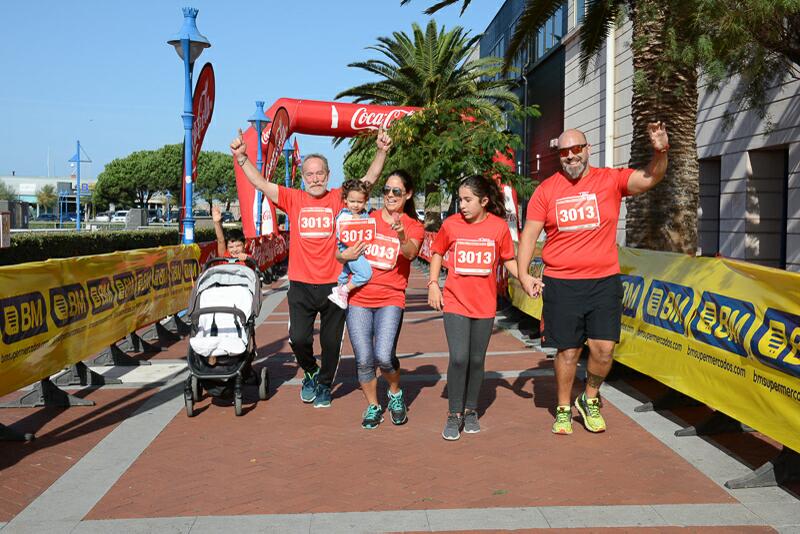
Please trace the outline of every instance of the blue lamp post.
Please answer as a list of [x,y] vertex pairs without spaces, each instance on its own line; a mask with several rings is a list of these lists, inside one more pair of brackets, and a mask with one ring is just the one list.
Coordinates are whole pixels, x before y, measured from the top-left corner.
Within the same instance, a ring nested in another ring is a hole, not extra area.
[[[247,121],[255,128],[257,135],[257,160],[256,165],[259,173],[263,175],[263,165],[262,144],[261,140],[263,128],[272,121],[264,114],[264,101],[256,101],[256,110]],[[254,213],[254,224],[257,236],[261,236],[261,216],[263,197],[263,193],[259,190],[256,191],[257,218]]]
[[81,158],[81,147],[79,139],[77,142],[76,154],[67,161],[76,165],[76,230],[81,230],[81,211],[80,207],[81,197],[81,186],[80,163],[83,162],[91,162],[91,159],[83,160]]
[[185,196],[184,211],[184,225],[183,244],[190,244],[194,242],[194,221],[192,211],[192,196],[193,192],[192,173],[192,127],[193,123],[192,98],[192,72],[194,63],[204,49],[212,46],[207,38],[198,32],[196,24],[197,9],[186,6],[183,10],[184,20],[180,31],[166,43],[173,45],[184,64],[184,77],[185,81],[183,121],[185,136],[184,164],[185,168],[184,179]]

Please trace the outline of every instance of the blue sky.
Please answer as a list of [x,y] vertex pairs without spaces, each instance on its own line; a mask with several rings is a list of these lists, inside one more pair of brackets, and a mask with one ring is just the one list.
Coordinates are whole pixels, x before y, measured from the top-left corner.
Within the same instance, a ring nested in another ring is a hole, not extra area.
[[[69,174],[68,160],[74,153],[78,138],[94,163],[82,166],[82,179],[93,180],[107,162],[139,149],[153,149],[169,143],[182,142],[183,72],[181,60],[166,42],[182,25],[182,6],[190,5],[199,9],[198,28],[212,43],[195,65],[196,75],[205,62],[213,63],[216,79],[215,112],[202,148],[225,151],[238,127],[247,127],[246,119],[254,110],[256,100],[264,100],[267,107],[279,97],[331,100],[339,91],[372,79],[365,71],[346,67],[350,62],[377,57],[377,53],[364,49],[395,30],[410,33],[413,21],[424,27],[429,19],[423,12],[434,0],[414,0],[402,8],[399,0],[317,0],[224,2],[220,0],[141,0],[134,2],[87,0],[68,2],[35,0],[26,2],[1,2],[0,17],[3,37],[0,43],[0,175],[47,175],[48,152],[51,173],[61,176]],[[473,2],[463,17],[459,17],[460,3],[439,12],[434,19],[450,28],[460,24],[474,35],[484,31],[503,2],[484,0]],[[298,136],[301,153],[320,152],[330,155],[333,182],[339,182],[345,147],[334,150],[328,137]]]

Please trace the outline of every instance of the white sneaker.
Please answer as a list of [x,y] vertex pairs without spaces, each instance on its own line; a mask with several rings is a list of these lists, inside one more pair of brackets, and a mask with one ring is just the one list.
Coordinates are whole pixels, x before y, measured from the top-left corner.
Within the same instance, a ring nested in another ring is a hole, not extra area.
[[338,306],[343,309],[347,309],[348,305],[348,292],[346,286],[340,285],[333,288],[330,295],[328,295],[328,299],[330,300]]

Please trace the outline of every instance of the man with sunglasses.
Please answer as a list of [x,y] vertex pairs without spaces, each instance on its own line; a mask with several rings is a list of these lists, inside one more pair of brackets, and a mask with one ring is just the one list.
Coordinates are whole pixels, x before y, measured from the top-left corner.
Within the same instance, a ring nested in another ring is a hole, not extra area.
[[[617,168],[596,168],[589,165],[590,146],[581,130],[566,130],[558,139],[558,150],[562,169],[545,180],[537,187],[528,205],[526,221],[520,240],[518,255],[519,281],[530,297],[543,296],[542,345],[556,348],[555,370],[558,399],[552,433],[572,434],[571,393],[579,358],[584,344],[588,342],[589,356],[585,389],[573,402],[589,432],[602,432],[607,428],[600,411],[599,388],[611,369],[614,348],[620,337],[622,290],[616,240],[616,233],[622,197],[643,193],[655,187],[663,178],[667,169],[668,137],[664,125],[659,122],[648,124],[648,131],[653,151],[652,160],[643,169]],[[541,230],[547,234],[542,254],[544,273],[541,279],[532,277],[528,270]]]
[[[338,366],[346,312],[328,299],[341,271],[341,265],[336,259],[337,246],[334,218],[344,206],[340,188],[328,190],[329,170],[327,159],[318,153],[306,156],[302,164],[302,174],[305,190],[301,191],[271,183],[263,177],[247,156],[241,130],[239,134],[230,145],[236,163],[241,166],[250,183],[265,194],[267,198],[285,212],[290,222],[290,240],[288,277],[290,284],[287,297],[289,306],[289,340],[298,363],[304,372],[300,396],[303,403],[313,403],[316,408],[330,407],[331,401],[331,386]],[[392,140],[385,131],[379,129],[376,142],[378,150],[362,181],[371,186],[380,177]],[[313,346],[313,329],[317,314],[320,315],[321,366],[317,366]],[[364,249],[364,243],[356,243],[354,253],[360,254]]]

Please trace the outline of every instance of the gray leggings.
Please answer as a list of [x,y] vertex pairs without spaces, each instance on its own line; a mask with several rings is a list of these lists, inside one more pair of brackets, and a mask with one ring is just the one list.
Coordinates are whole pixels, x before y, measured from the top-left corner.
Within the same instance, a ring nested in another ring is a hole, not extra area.
[[449,350],[449,360],[447,378],[449,409],[450,413],[463,413],[465,409],[470,410],[476,410],[478,406],[478,398],[484,375],[484,365],[486,352],[495,321],[491,318],[481,319],[475,319],[452,313],[443,313],[444,324]]

